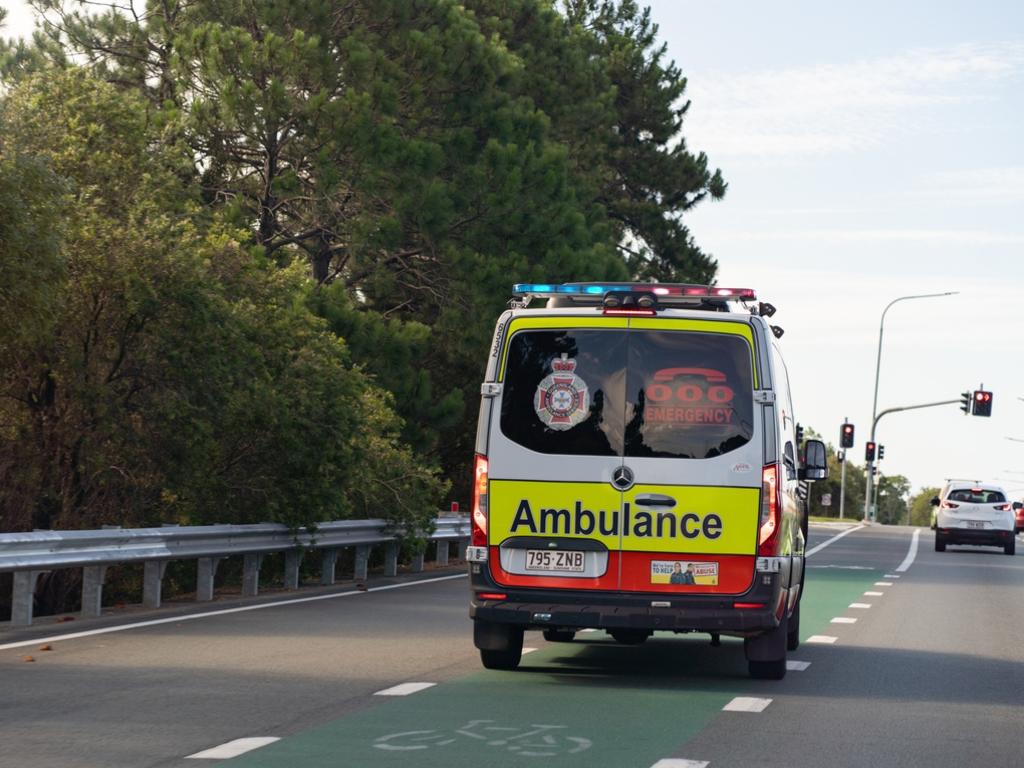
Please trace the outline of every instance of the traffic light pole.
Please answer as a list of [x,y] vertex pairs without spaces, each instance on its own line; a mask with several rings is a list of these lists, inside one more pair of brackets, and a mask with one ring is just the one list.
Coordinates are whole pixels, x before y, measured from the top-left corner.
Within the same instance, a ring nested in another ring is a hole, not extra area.
[[[875,443],[877,426],[882,417],[892,413],[960,403],[960,400],[946,400],[917,405],[889,408],[877,414],[872,423],[870,442]],[[864,523],[873,519],[871,513],[872,501],[874,460],[868,460],[866,464],[866,479]]]
[[842,463],[841,474],[841,487],[840,494],[839,517],[840,520],[844,519],[845,486],[846,468],[848,458],[845,453],[846,449],[844,449],[844,459]]
[[[872,413],[872,428],[871,441],[875,442],[875,425],[882,414],[877,414],[877,406],[880,372],[880,367],[885,316],[891,307],[899,302],[907,300],[950,296],[958,294],[958,291],[904,296],[896,298],[886,305],[881,315],[876,363],[876,375],[875,380]],[[865,521],[871,519],[870,511],[872,504],[872,469],[874,462],[870,461],[868,467],[865,500],[865,510],[864,517]]]

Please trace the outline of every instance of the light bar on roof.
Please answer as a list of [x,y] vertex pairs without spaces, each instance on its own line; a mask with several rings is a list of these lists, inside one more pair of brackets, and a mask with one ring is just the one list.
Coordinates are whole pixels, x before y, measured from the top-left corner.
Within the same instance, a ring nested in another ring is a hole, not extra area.
[[756,291],[748,288],[726,288],[713,286],[689,284],[649,283],[594,283],[542,284],[520,283],[513,286],[513,294],[517,296],[538,296],[581,295],[600,296],[610,292],[647,292],[666,297],[675,296],[699,298],[733,299],[748,301],[756,299]]

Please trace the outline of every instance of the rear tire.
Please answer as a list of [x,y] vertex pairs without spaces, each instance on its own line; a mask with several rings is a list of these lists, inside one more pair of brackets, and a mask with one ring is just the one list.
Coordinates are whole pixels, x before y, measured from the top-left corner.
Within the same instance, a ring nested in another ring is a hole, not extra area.
[[780,680],[784,678],[786,674],[786,659],[761,662],[757,661],[748,661],[748,670],[750,675],[753,679],[770,680]]
[[575,631],[571,630],[545,629],[543,632],[543,637],[550,642],[573,642],[575,635]]
[[940,535],[941,534],[936,533],[935,540],[935,552],[944,552],[946,549],[946,543],[945,538]]
[[751,677],[757,679],[779,680],[785,677],[787,669],[786,661],[788,634],[788,619],[784,616],[779,625],[775,628],[759,636],[744,639],[744,650],[748,663],[748,670]]
[[609,630],[609,634],[619,643],[627,645],[638,645],[644,643],[651,633],[647,630],[621,629]]
[[521,644],[517,649],[512,649],[504,651],[480,650],[480,654],[482,665],[486,668],[492,670],[513,670],[517,668],[521,660],[522,652]]
[[1015,555],[1015,546],[1016,540],[1012,536],[1009,541],[1004,548],[1004,553],[1007,555]]
[[523,638],[524,633],[521,627],[490,622],[474,621],[474,643],[479,650],[482,664],[486,669],[503,670],[514,670],[519,664],[522,656]]

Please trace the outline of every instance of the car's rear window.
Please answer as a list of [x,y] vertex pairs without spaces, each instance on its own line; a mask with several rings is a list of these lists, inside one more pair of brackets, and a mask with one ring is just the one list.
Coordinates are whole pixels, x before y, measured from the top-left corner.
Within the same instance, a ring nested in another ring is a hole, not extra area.
[[583,329],[524,331],[513,335],[508,354],[502,404],[501,429],[507,437],[531,450],[549,454],[610,455],[649,457],[708,458],[732,451],[748,443],[753,433],[751,349],[742,337],[724,334],[653,330]]
[[947,500],[951,501],[965,503],[983,504],[994,503],[1003,503],[1007,500],[1002,492],[992,490],[962,489],[958,489],[950,492]]

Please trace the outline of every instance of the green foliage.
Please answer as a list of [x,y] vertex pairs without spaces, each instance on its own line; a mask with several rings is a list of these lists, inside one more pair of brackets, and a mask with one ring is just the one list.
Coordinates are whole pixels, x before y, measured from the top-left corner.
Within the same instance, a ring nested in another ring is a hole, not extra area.
[[[83,330],[105,322],[89,349],[119,349],[117,322],[128,323],[132,371],[165,362],[158,379],[179,394],[146,402],[164,421],[147,424],[131,469],[146,476],[145,488],[165,487],[156,500],[142,493],[135,507],[197,517],[219,498],[232,497],[221,515],[281,515],[295,493],[312,508],[368,509],[371,497],[339,485],[339,466],[371,488],[396,489],[403,506],[435,499],[442,489],[432,468],[441,465],[467,499],[478,385],[493,324],[512,282],[646,278],[712,282],[716,263],[695,245],[682,219],[696,203],[726,193],[721,174],[682,140],[686,81],[657,39],[657,28],[633,0],[392,0],[277,0],[150,3],[136,19],[114,5],[76,0],[32,0],[42,19],[41,32],[19,49],[0,47],[0,76],[8,83],[26,82],[15,101],[36,98],[37,120],[26,106],[12,122],[25,153],[48,157],[58,180],[71,182],[63,256],[74,270],[69,319],[53,343],[79,349]],[[76,61],[114,90],[69,92],[64,105],[45,103],[32,72],[68,69]],[[163,451],[175,457],[173,468],[145,463]],[[351,454],[353,433],[377,455]],[[126,402],[115,399],[102,412],[125,415]],[[130,402],[162,391],[148,381]],[[102,298],[94,319],[86,296],[89,289]],[[123,438],[104,437],[100,445],[123,445]],[[108,115],[88,99],[107,99]]]
[[940,491],[939,487],[926,487],[913,496],[908,503],[910,514],[910,525],[917,526],[930,527],[935,508],[931,504],[931,499],[937,497]]
[[[6,470],[0,505],[3,528],[96,526],[105,523],[281,521],[296,526],[347,516],[372,516],[419,528],[432,516],[445,486],[400,440],[402,425],[389,395],[352,364],[343,341],[307,308],[313,284],[302,264],[276,266],[257,248],[245,248],[244,236],[204,213],[191,189],[180,182],[181,148],[153,141],[142,103],[75,70],[26,81],[7,97],[3,112],[3,159],[32,156],[63,184],[60,227],[28,218],[18,241],[48,243],[69,277],[38,299],[48,324],[14,325],[4,336],[1,466]],[[5,240],[2,264],[13,270],[35,268],[33,248],[9,248]],[[56,245],[49,231],[62,234]]]

